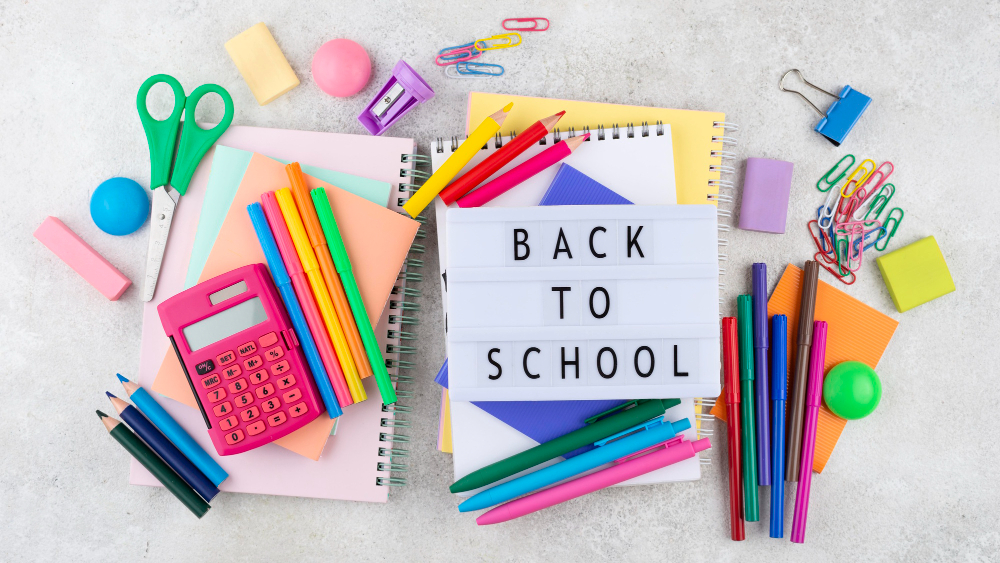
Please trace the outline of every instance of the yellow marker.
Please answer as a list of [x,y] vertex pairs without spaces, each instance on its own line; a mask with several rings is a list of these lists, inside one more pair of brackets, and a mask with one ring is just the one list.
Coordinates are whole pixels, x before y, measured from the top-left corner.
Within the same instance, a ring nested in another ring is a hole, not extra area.
[[324,282],[314,251],[310,243],[290,189],[286,187],[277,191],[275,195],[303,268],[313,292],[319,309],[337,355],[349,389],[355,403],[365,400],[367,397],[344,334],[338,321],[331,297]]
[[441,166],[406,203],[402,208],[414,219],[447,185],[461,170],[494,135],[500,128],[513,105],[512,101],[498,111],[486,118],[452,154]]

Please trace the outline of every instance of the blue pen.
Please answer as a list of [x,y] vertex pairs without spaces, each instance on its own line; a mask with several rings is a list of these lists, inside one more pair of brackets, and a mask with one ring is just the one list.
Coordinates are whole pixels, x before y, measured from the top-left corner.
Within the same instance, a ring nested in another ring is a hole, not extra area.
[[787,393],[787,317],[783,315],[774,315],[771,320],[771,396],[772,403],[771,450],[772,485],[770,491],[770,538],[783,538],[784,516],[784,480],[785,458],[785,413]]
[[249,205],[247,209],[276,286],[281,295],[320,394],[323,400],[330,418],[342,416],[342,410],[337,400],[328,375],[322,363],[318,350],[292,286],[291,281],[281,257],[274,237],[260,204],[255,202]]
[[767,281],[766,264],[755,262],[752,266],[752,311],[754,354],[756,422],[758,485],[763,486],[771,485],[769,411],[770,402],[767,397],[769,392],[767,363],[768,353]]
[[596,448],[585,453],[495,486],[471,497],[459,505],[459,511],[466,512],[483,509],[493,506],[534,491],[647,448],[671,439],[678,433],[690,428],[690,422],[686,418],[672,423],[659,417],[595,443]]

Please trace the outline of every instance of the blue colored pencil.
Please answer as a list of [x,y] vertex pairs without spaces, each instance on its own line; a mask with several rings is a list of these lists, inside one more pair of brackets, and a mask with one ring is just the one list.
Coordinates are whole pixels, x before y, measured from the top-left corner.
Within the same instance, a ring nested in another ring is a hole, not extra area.
[[787,317],[783,315],[774,315],[771,320],[771,400],[772,404],[771,445],[771,459],[772,481],[770,492],[770,538],[783,538],[784,516],[784,499],[785,439],[785,413],[787,394]]

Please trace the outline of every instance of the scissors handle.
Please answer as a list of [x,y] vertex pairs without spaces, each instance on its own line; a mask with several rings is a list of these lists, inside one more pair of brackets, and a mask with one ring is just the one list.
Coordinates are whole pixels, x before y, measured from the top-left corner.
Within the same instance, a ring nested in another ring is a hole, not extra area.
[[[137,97],[137,108],[145,133],[149,149],[151,171],[150,188],[154,189],[169,183],[172,164],[177,137],[180,127],[181,116],[185,108],[185,95],[182,87],[176,79],[166,74],[157,74],[147,79],[140,87]],[[161,83],[167,83],[173,91],[174,97],[174,105],[170,116],[163,120],[156,120],[149,114],[147,106],[147,98],[149,90],[155,85]]]
[[[195,89],[187,99],[185,106],[186,118],[183,123],[180,142],[173,171],[169,184],[183,196],[199,163],[206,153],[230,125],[234,117],[234,105],[230,94],[223,87],[213,84],[204,84]],[[202,97],[209,93],[217,93],[222,99],[225,107],[223,119],[214,127],[206,130],[197,125],[195,121],[195,110]]]

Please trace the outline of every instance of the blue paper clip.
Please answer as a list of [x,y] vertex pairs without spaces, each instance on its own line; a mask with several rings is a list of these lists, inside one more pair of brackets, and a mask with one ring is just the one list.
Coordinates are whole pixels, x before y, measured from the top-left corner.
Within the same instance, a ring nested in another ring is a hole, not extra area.
[[494,76],[501,76],[505,72],[504,67],[498,64],[482,63],[461,62],[456,65],[456,69],[459,74]]
[[439,60],[444,61],[450,61],[461,58],[467,54],[463,53],[452,54],[453,51],[458,51],[469,50],[473,56],[482,52],[475,47],[475,42],[471,42],[466,44],[443,48],[439,52]]
[[[796,94],[803,98],[822,118],[814,129],[823,135],[835,145],[839,146],[854,127],[871,102],[871,98],[853,89],[848,85],[843,88],[839,96],[822,89],[806,80],[798,69],[793,69],[786,72],[779,82],[779,89]],[[836,99],[826,112],[822,111],[800,91],[788,89],[783,86],[783,82],[788,75],[793,72],[797,74],[804,84],[818,91]]]

